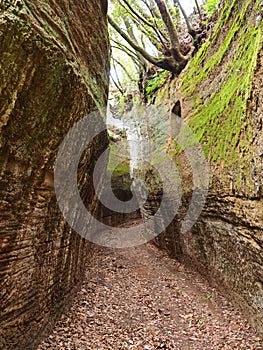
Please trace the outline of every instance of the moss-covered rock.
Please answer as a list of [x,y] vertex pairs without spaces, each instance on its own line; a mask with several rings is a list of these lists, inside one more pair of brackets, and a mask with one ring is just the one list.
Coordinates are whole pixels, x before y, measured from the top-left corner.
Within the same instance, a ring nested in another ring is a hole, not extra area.
[[158,96],[168,96],[170,111],[179,103],[181,107],[181,116],[191,126],[204,150],[210,169],[211,182],[206,205],[201,217],[192,230],[186,234],[180,234],[180,220],[184,217],[190,201],[192,192],[192,176],[188,177],[189,165],[185,167],[185,156],[178,154],[178,147],[174,147],[173,139],[169,144],[171,153],[177,160],[184,181],[184,190],[183,205],[177,217],[167,230],[166,237],[158,241],[167,246],[173,254],[192,265],[203,273],[241,308],[261,335],[263,335],[262,321],[263,313],[263,276],[262,272],[263,260],[263,159],[263,94],[262,13],[261,1],[239,0],[226,0],[219,20],[210,38],[192,60],[179,78],[157,94],[156,101],[162,102]]

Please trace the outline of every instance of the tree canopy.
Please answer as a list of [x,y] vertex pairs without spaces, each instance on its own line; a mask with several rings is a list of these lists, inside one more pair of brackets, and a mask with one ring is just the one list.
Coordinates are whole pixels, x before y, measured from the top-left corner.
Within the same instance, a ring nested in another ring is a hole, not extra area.
[[[186,65],[193,54],[198,48],[203,40],[203,32],[207,17],[204,12],[204,0],[202,4],[195,0],[195,14],[188,17],[180,1],[181,0],[111,0],[108,18],[110,32],[112,52],[112,67],[113,71],[112,78],[115,85],[123,93],[123,85],[132,86],[139,82],[139,88],[148,72],[156,73],[156,69],[161,69],[170,72],[174,75],[178,75]],[[212,13],[219,0],[207,0],[206,3],[206,9]],[[121,76],[126,78],[123,84],[123,79],[119,79],[117,72],[121,72]],[[123,53],[125,53],[125,59],[123,59]]]

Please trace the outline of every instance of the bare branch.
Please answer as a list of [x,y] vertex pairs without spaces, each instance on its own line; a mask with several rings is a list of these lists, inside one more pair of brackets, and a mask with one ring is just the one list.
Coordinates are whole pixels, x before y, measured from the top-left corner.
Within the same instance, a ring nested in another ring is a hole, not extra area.
[[[127,0],[122,0],[129,9],[131,12],[132,13],[141,21],[146,25],[150,27],[154,30],[156,29],[154,25],[147,20],[145,18],[149,18],[148,17],[145,13],[144,15],[145,17],[144,19],[137,11],[134,10],[128,2]],[[118,2],[123,6],[120,1]]]
[[108,20],[111,26],[128,42],[131,47],[142,55],[146,60],[155,65],[156,65],[158,61],[156,58],[149,54],[141,47],[128,36],[117,24],[113,21],[109,15],[108,16]]
[[180,51],[180,44],[179,39],[172,20],[170,15],[165,4],[163,0],[155,0],[156,3],[158,7],[162,18],[167,28],[171,43],[171,45],[174,55],[175,58],[180,60],[184,60],[185,58]]
[[186,23],[189,34],[193,36],[193,38],[196,34],[192,26],[189,21],[188,17],[181,4],[179,0],[173,0],[175,5],[177,4],[183,16]]
[[135,54],[133,51],[129,50],[126,46],[119,43],[115,42],[117,46],[112,45],[112,48],[125,52],[133,61],[135,65],[136,65],[139,70],[141,68],[139,67],[143,64]]
[[118,88],[121,93],[121,90],[123,95],[124,91],[122,87],[121,83],[119,79],[118,72],[116,68],[115,61],[116,60],[112,59],[113,67],[115,72],[116,78],[116,82],[112,75],[111,73],[111,77],[116,87],[118,87]]
[[202,16],[200,7],[197,0],[195,0],[195,2],[199,16],[201,23],[202,21]]
[[113,77],[111,73],[110,74],[111,79],[115,86],[119,91],[122,95],[124,95],[124,91],[122,89],[118,84],[114,78]]
[[135,82],[137,81],[130,75],[130,74],[124,65],[118,60],[112,57],[112,60],[116,62],[116,64],[118,64],[122,69],[128,77],[130,80],[130,81]]

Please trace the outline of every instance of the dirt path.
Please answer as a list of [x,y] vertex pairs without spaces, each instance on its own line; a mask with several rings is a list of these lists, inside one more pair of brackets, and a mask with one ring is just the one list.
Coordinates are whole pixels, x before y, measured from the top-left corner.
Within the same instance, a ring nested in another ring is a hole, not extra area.
[[82,288],[76,298],[71,310],[63,317],[47,340],[42,343],[38,350],[57,349],[61,350],[116,349],[140,349],[144,350],[159,349],[198,350],[227,349],[232,350],[263,349],[259,339],[243,317],[215,290],[208,286],[207,282],[197,274],[188,271],[177,262],[171,259],[151,244],[123,250],[113,250],[102,248],[97,248],[96,264],[88,273]]

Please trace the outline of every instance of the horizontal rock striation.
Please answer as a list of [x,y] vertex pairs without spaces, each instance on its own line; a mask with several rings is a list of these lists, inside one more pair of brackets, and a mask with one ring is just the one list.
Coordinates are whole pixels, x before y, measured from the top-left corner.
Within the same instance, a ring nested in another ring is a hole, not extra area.
[[[108,83],[108,43],[106,21],[107,2],[103,0],[78,0],[74,1],[56,0],[9,0],[0,2],[0,77],[1,81],[0,98],[0,232],[0,349],[34,349],[41,337],[68,305],[83,276],[83,272],[90,255],[90,245],[78,235],[72,231],[63,218],[58,207],[54,191],[53,176],[54,161],[60,144],[67,132],[74,123],[93,111],[106,106]],[[83,199],[91,210],[95,210],[97,205],[90,179],[91,171],[98,156],[107,147],[108,139],[106,133],[102,133],[92,141],[84,155],[79,168],[79,187]],[[98,120],[91,120],[90,127],[94,129],[96,124],[103,120],[97,115]]]
[[[259,1],[252,2],[247,0],[226,0],[219,20],[210,39],[196,55],[181,77],[165,87],[155,97],[156,104],[166,101],[171,111],[180,103],[181,116],[193,130],[205,153],[210,171],[210,185],[205,207],[201,216],[192,229],[185,234],[180,233],[180,226],[192,199],[193,178],[190,165],[182,154],[174,157],[181,171],[184,194],[182,200],[183,204],[177,216],[157,242],[177,257],[193,266],[204,274],[208,279],[225,293],[241,309],[261,335],[263,335],[263,185],[262,177],[263,171],[263,90],[262,21],[257,20],[263,16]],[[176,140],[170,140],[170,148],[172,156],[177,149],[172,147]],[[157,193],[155,198],[157,207],[160,200]]]

